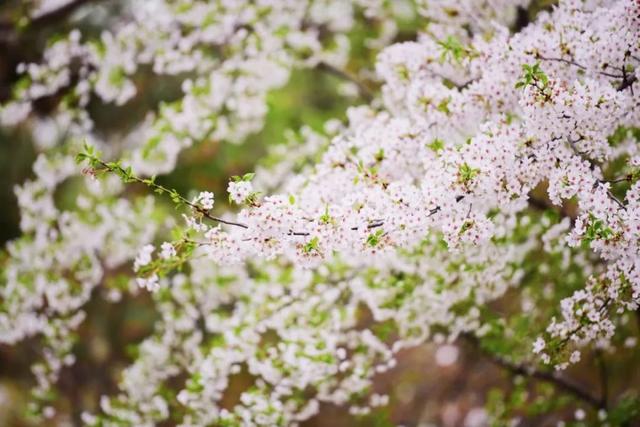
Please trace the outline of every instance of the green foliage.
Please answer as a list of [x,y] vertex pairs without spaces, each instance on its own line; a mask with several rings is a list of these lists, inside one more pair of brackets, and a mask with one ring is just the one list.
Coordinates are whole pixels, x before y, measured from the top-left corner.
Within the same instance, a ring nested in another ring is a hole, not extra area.
[[444,39],[437,42],[438,45],[442,50],[440,58],[441,62],[444,62],[448,60],[452,60],[458,63],[461,63],[463,59],[469,56],[473,53],[471,49],[465,46],[454,36],[450,35]]
[[530,85],[534,85],[541,89],[545,88],[548,82],[548,77],[540,67],[540,63],[536,62],[534,65],[522,64],[523,73],[522,75],[515,85],[516,88],[522,88],[526,87]]
[[409,81],[410,77],[409,71],[407,67],[401,64],[396,66],[395,70],[398,75],[401,79],[405,81]]
[[489,414],[492,427],[502,427],[511,424],[511,420],[524,415],[529,419],[533,419],[557,412],[569,407],[573,401],[570,397],[557,393],[553,385],[545,382],[534,381],[522,376],[515,376],[512,381],[512,387],[506,390],[495,388],[489,392],[486,407]]
[[377,246],[384,234],[384,230],[380,229],[379,229],[367,236],[366,242],[368,246],[373,247]]
[[311,239],[306,243],[304,244],[303,249],[304,253],[310,254],[313,251],[319,251],[319,238],[316,236]]
[[595,240],[604,239],[604,240],[612,238],[614,234],[613,230],[608,226],[607,226],[605,222],[591,214],[590,213],[589,220],[584,235],[583,241],[588,244]]
[[480,173],[480,169],[471,167],[466,162],[459,166],[458,173],[458,182],[463,185],[466,186],[472,182]]
[[464,221],[460,228],[459,235],[461,235],[463,234],[474,226],[475,222],[473,220],[469,219],[468,219]]
[[204,389],[204,385],[202,383],[202,378],[201,373],[197,372],[193,374],[191,378],[186,381],[186,389],[192,393],[196,393],[200,392]]
[[255,173],[247,173],[241,176],[232,176],[231,179],[234,182],[243,182],[241,181],[249,182],[255,177]]
[[375,157],[375,161],[379,163],[380,162],[382,162],[385,158],[385,156],[384,149],[380,148],[376,153],[374,157]]
[[105,162],[100,157],[102,154],[89,144],[84,144],[84,150],[76,154],[76,160],[79,164],[86,163],[88,166],[84,173],[95,176],[99,173],[105,172],[112,173],[119,177],[125,183],[140,183],[150,188],[156,193],[160,195],[167,194],[175,205],[176,208],[184,206],[190,207],[201,213],[204,213],[202,209],[195,205],[178,193],[175,189],[171,189],[158,184],[155,177],[147,178],[142,178],[135,175],[130,166],[124,167],[120,161],[114,162]]
[[125,70],[121,67],[114,67],[110,72],[108,77],[109,83],[116,87],[120,87],[124,84],[126,77]]
[[449,104],[451,100],[451,98],[450,97],[443,100],[437,105],[436,109],[441,112],[447,114],[447,115],[450,114]]
[[438,138],[435,138],[431,143],[427,144],[427,147],[436,152],[443,150],[445,146],[444,141]]
[[607,419],[612,427],[621,427],[635,425],[634,423],[640,421],[640,398],[634,394],[624,396],[609,413]]
[[380,408],[365,416],[360,416],[356,425],[359,427],[393,427],[397,424],[393,422],[389,408]]
[[320,222],[323,224],[331,224],[335,223],[335,219],[329,214],[329,210],[328,206],[325,207],[325,211],[320,217]]

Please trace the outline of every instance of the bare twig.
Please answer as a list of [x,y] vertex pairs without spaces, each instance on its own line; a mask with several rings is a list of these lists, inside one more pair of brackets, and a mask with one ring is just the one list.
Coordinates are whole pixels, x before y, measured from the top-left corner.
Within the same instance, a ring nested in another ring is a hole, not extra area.
[[145,180],[132,174],[128,174],[121,166],[116,166],[112,164],[109,164],[99,159],[95,158],[95,160],[100,166],[109,171],[118,173],[120,175],[127,174],[131,180],[143,184],[152,188],[168,194],[174,194],[184,205],[189,206],[204,217],[212,221],[228,225],[235,226],[246,229],[250,228],[245,224],[227,220],[211,215],[209,210],[205,209],[190,201],[181,195],[169,189],[150,180]]
[[[623,66],[622,74],[615,74],[602,71],[597,71],[598,74],[609,77],[619,79],[623,79],[617,89],[618,91],[622,91],[630,87],[633,91],[632,85],[637,81],[637,76],[634,74],[630,75],[629,76]],[[570,65],[574,66],[582,70],[587,70],[587,67],[572,60],[564,58],[558,57],[545,57],[536,52],[536,58],[545,61],[550,61],[561,62]]]
[[630,174],[626,175],[626,176],[609,180],[600,180],[601,183],[606,183],[615,184],[625,182],[632,182],[633,180],[633,175]]
[[569,65],[575,66],[583,70],[586,70],[586,67],[580,64],[575,62],[575,61],[563,58],[547,57],[542,56],[538,53],[534,54],[538,60],[539,59],[545,61],[561,62],[566,64]]

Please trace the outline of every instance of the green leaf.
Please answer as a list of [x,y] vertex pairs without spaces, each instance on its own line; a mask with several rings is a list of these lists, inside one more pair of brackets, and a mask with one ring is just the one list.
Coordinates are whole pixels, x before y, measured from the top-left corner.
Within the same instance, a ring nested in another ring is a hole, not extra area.
[[446,114],[450,114],[450,110],[448,106],[451,100],[451,98],[446,98],[439,103],[436,108],[437,110]]
[[530,85],[535,84],[540,90],[546,88],[548,81],[548,77],[540,67],[540,63],[536,61],[536,63],[532,65],[524,64],[522,66],[523,73],[520,78],[515,84],[515,88],[523,88]]
[[320,220],[321,223],[324,224],[329,224],[334,222],[334,221],[333,217],[329,214],[328,206],[325,206],[325,212],[321,215]]
[[459,167],[458,176],[458,181],[462,184],[467,184],[480,174],[480,169],[471,167],[465,162]]
[[462,45],[462,44],[455,36],[451,36],[451,35],[446,38],[437,42],[437,43],[442,49],[440,60],[442,62],[452,58],[455,62],[459,63],[465,58],[470,56],[473,52],[472,50]]
[[373,233],[372,233],[367,237],[366,241],[369,246],[373,247],[377,246],[380,241],[381,237],[383,236],[384,232],[381,228]]
[[317,237],[313,237],[312,239],[303,246],[303,251],[308,254],[312,251],[318,251],[319,245],[319,238]]
[[445,146],[444,141],[438,138],[435,138],[431,143],[427,145],[427,147],[436,152],[443,150]]
[[459,234],[460,235],[464,234],[464,233],[473,227],[474,223],[474,221],[472,220],[466,220],[462,225],[460,229]]

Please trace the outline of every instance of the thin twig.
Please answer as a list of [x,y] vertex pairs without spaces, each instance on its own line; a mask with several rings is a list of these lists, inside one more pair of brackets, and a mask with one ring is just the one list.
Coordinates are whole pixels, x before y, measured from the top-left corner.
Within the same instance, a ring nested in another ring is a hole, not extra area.
[[[637,80],[637,76],[634,74],[629,77],[623,67],[623,75],[614,74],[602,71],[597,71],[598,74],[609,77],[618,79],[622,79],[622,81],[618,87],[616,91],[622,91],[626,89],[631,87]],[[583,70],[587,70],[587,67],[574,61],[565,58],[545,57],[536,52],[536,58],[545,61],[549,61],[562,62],[566,64],[574,66]]]
[[608,180],[600,180],[601,183],[606,183],[615,184],[625,182],[631,182],[633,179],[633,177],[630,173],[629,175],[619,178]]
[[[163,193],[171,194],[178,198],[181,203],[191,208],[206,218],[214,222],[220,223],[245,229],[249,229],[249,225],[242,223],[223,219],[212,215],[209,210],[205,209],[198,205],[190,201],[175,191],[156,183],[151,180],[146,180],[132,174],[127,173],[125,169],[120,166],[107,163],[97,158],[93,158],[94,161],[106,170],[121,175],[127,175],[130,180],[140,183],[153,189],[158,190]],[[384,221],[378,220],[367,223],[366,229],[372,229],[384,226]],[[295,231],[291,230],[287,235],[294,236],[309,236],[311,233],[303,231]],[[441,208],[437,207],[430,211],[430,216],[438,212]],[[361,226],[355,226],[350,229],[356,232]],[[461,200],[461,197],[456,199]]]
[[564,59],[566,58],[545,57],[541,55],[537,52],[535,55],[537,59],[544,60],[542,61],[547,61],[562,62],[566,64],[575,66],[583,70],[586,70],[586,67],[572,60]]
[[[160,190],[168,194],[176,194],[180,201],[182,203],[190,207],[208,219],[212,221],[228,225],[240,227],[246,229],[250,228],[247,225],[239,222],[230,221],[211,215],[209,210],[205,209],[190,201],[181,195],[163,186],[151,181],[143,179],[134,175],[129,175],[131,180],[149,186],[154,189]],[[120,173],[127,173],[122,167],[118,166],[114,167],[101,160],[97,159],[95,160],[104,168],[112,172],[116,172],[116,168],[118,168]]]

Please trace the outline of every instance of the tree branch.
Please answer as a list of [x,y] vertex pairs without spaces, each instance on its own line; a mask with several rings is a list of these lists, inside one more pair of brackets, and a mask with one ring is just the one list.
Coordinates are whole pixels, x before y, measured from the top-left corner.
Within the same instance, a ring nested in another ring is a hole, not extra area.
[[[119,176],[126,182],[136,182],[149,187],[156,192],[161,194],[165,193],[170,195],[173,199],[181,204],[189,207],[204,217],[211,221],[227,225],[239,227],[245,229],[249,229],[248,225],[243,223],[223,219],[212,215],[210,211],[190,201],[176,191],[168,188],[156,183],[153,179],[143,179],[133,174],[118,163],[112,162],[106,162],[96,157],[85,154],[81,157],[90,161],[93,169],[83,170],[84,174],[95,175],[96,170],[100,170],[94,166],[98,166],[103,170],[111,172]],[[380,220],[374,220],[365,225],[366,229],[372,229],[384,226],[384,221]],[[297,236],[310,236],[310,232],[290,230],[288,235]],[[441,209],[438,206],[430,211],[430,216],[436,213]],[[350,229],[356,231],[362,226],[355,226]],[[459,196],[456,200],[460,200],[463,198]]]
[[342,79],[352,82],[356,85],[361,96],[368,102],[373,100],[374,96],[370,89],[361,81],[355,76],[345,71],[323,61],[317,64],[317,69],[323,71],[327,72]]
[[[39,15],[29,17],[27,28],[34,27],[44,27],[53,25],[65,19],[70,15],[81,7],[91,2],[104,1],[106,0],[73,0],[55,9],[43,13]],[[23,31],[17,29],[16,23],[9,21],[0,21],[0,45],[10,46],[19,45]]]
[[181,203],[191,208],[206,218],[212,221],[228,225],[236,226],[241,228],[248,229],[249,227],[245,224],[238,222],[228,221],[210,214],[209,210],[205,209],[190,201],[175,191],[156,183],[152,180],[146,180],[129,173],[123,168],[117,164],[107,163],[94,157],[92,160],[99,164],[103,168],[120,176],[127,176],[129,180],[143,184],[150,187],[156,191],[162,193],[166,193],[176,197]]
[[30,25],[33,26],[43,25],[45,26],[50,25],[65,19],[79,8],[93,1],[99,1],[97,0],[73,0],[57,8],[35,16],[31,18]]
[[601,396],[600,403],[602,408],[607,409],[608,405],[609,390],[608,383],[608,372],[605,360],[602,351],[597,350],[596,355],[597,362],[599,366],[599,373],[601,388]]
[[532,378],[552,384],[563,391],[568,393],[597,409],[603,409],[602,400],[595,396],[572,381],[563,377],[557,372],[549,372],[539,370],[532,366],[513,362],[505,359],[488,351],[482,347],[479,340],[474,335],[466,334],[462,336],[465,338],[488,359],[493,363],[498,366],[505,369],[514,375],[520,375]]
[[528,203],[530,207],[534,209],[539,211],[544,212],[548,210],[553,210],[558,213],[563,217],[569,218],[573,227],[576,219],[575,213],[571,213],[564,204],[561,206],[557,206],[551,203],[548,199],[544,198],[537,197],[530,192],[528,199]]
[[[621,75],[615,74],[610,73],[602,71],[597,71],[598,74],[609,77],[619,79],[623,80],[617,88],[617,91],[623,91],[630,87],[633,91],[632,85],[638,80],[636,74],[628,75],[624,67],[623,67]],[[536,58],[545,61],[549,61],[562,62],[566,64],[574,66],[582,70],[587,70],[587,67],[572,60],[564,58],[545,57],[536,52],[535,55]]]
[[[83,174],[93,176],[99,171],[107,171],[115,174],[121,178],[125,183],[130,182],[136,182],[145,185],[152,189],[157,193],[170,195],[174,202],[181,205],[187,206],[204,217],[214,222],[220,223],[245,229],[249,229],[249,225],[242,223],[223,219],[212,215],[209,210],[202,207],[190,201],[173,189],[168,188],[156,183],[154,178],[150,179],[144,179],[133,174],[130,167],[126,169],[118,162],[106,162],[89,152],[82,152],[76,157],[76,161],[80,163],[85,161],[89,162],[90,167],[83,169]],[[356,231],[363,227],[369,230],[381,227],[386,224],[383,220],[375,219],[370,221],[365,225],[351,227],[351,231]],[[295,236],[310,236],[311,233],[304,231],[298,231],[290,230],[286,235]],[[430,210],[428,216],[434,215],[441,210],[440,206],[437,206]],[[458,202],[465,198],[462,194],[454,199]]]
[[632,85],[636,82],[637,82],[637,76],[638,75],[634,74],[632,75],[624,78],[620,85],[619,85],[617,89],[618,91],[622,91],[628,88],[629,88],[633,89]]

